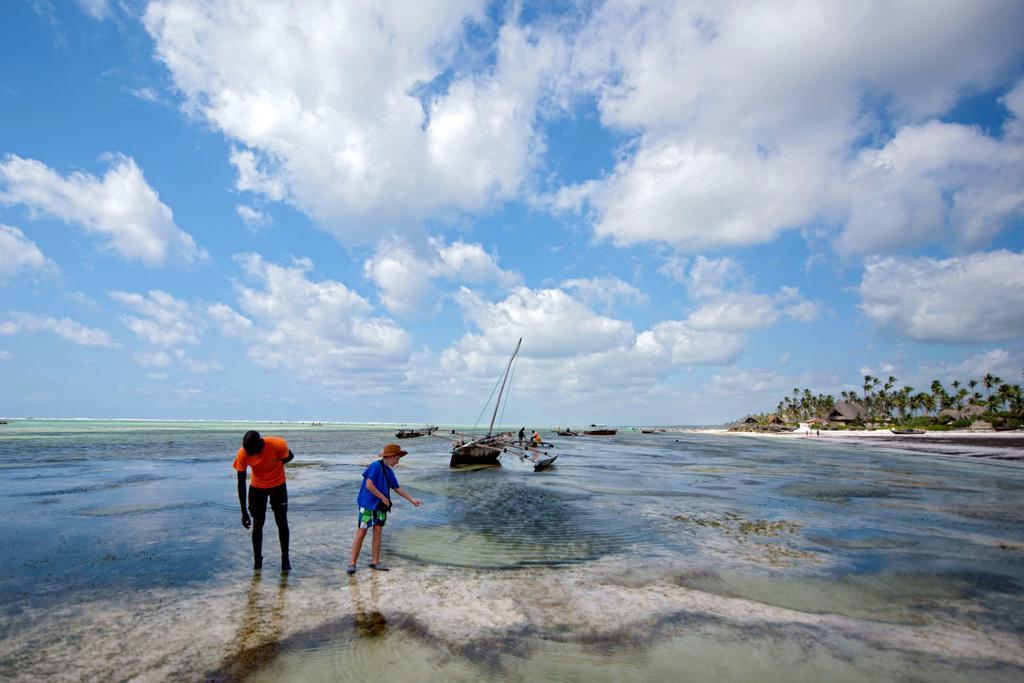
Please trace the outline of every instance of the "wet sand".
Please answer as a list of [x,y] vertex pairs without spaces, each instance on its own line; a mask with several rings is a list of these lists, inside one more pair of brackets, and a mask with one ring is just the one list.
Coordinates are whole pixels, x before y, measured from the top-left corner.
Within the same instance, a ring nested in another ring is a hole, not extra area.
[[[381,432],[299,431],[285,434],[298,459],[288,470],[293,572],[279,575],[273,521],[267,522],[265,570],[253,574],[247,534],[240,528],[228,447],[237,444],[236,426],[184,435],[172,429],[0,441],[8,489],[0,511],[11,522],[0,535],[0,678],[7,680],[363,680],[377,676],[384,660],[389,676],[427,681],[544,680],[975,681],[1018,681],[1024,674],[1024,511],[1024,471],[1017,463],[934,457],[821,438],[741,439],[721,434],[637,434],[557,440],[558,465],[544,474],[510,461],[500,468],[453,472],[442,442],[419,440],[397,470],[399,480],[425,504],[414,510],[399,500],[385,534],[384,557],[392,571],[372,573],[363,556],[356,576],[344,575],[357,483]],[[162,456],[166,443],[182,445]]]

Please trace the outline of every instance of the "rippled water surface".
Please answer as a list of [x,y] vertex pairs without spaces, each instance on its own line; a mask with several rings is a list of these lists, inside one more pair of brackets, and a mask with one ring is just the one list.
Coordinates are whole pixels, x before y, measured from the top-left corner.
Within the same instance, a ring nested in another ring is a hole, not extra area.
[[[0,679],[205,677],[220,680],[365,680],[386,665],[388,675],[417,680],[748,680],[1022,680],[1024,665],[1024,471],[1019,464],[888,452],[816,441],[673,433],[553,439],[558,465],[542,473],[506,454],[501,468],[450,470],[445,441],[428,437],[403,442],[411,452],[396,470],[402,485],[425,503],[418,510],[398,500],[385,533],[386,574],[369,571],[367,546],[355,578],[343,574],[352,537],[359,475],[395,427],[133,422],[17,421],[0,427],[0,473],[5,483],[0,531]],[[253,574],[247,534],[241,527],[231,461],[246,428],[286,437],[297,458],[288,468],[293,572],[279,576],[273,521],[267,521],[264,572]]]

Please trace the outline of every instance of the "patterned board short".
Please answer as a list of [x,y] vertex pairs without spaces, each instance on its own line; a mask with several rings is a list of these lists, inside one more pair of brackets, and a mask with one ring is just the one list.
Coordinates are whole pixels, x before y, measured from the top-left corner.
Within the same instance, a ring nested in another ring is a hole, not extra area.
[[358,514],[358,528],[365,529],[375,526],[385,527],[387,516],[387,511],[372,509],[367,509],[360,506]]

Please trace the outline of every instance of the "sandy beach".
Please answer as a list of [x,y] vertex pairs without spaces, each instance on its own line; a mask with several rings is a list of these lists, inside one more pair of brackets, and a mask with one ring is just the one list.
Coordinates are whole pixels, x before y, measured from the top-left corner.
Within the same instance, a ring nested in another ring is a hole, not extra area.
[[813,430],[802,424],[796,432],[732,432],[727,429],[704,429],[682,430],[687,433],[790,440],[795,439],[824,443],[860,444],[902,451],[1013,461],[1024,461],[1024,431],[1000,432],[936,431],[923,434],[897,435],[886,429],[857,431],[841,430]]

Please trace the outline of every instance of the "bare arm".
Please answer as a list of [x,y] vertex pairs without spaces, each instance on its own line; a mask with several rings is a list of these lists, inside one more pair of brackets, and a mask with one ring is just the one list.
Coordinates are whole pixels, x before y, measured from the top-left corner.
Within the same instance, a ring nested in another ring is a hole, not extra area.
[[288,454],[285,458],[281,459],[283,464],[287,464],[293,460],[294,456],[293,452],[289,449]]
[[250,528],[251,521],[246,508],[245,486],[246,478],[246,472],[237,472],[237,491],[242,515],[241,520],[242,525],[247,529]]
[[413,507],[418,507],[421,505],[421,501],[417,499],[406,493],[403,488],[395,488],[394,491],[396,493],[407,500],[415,506]]

